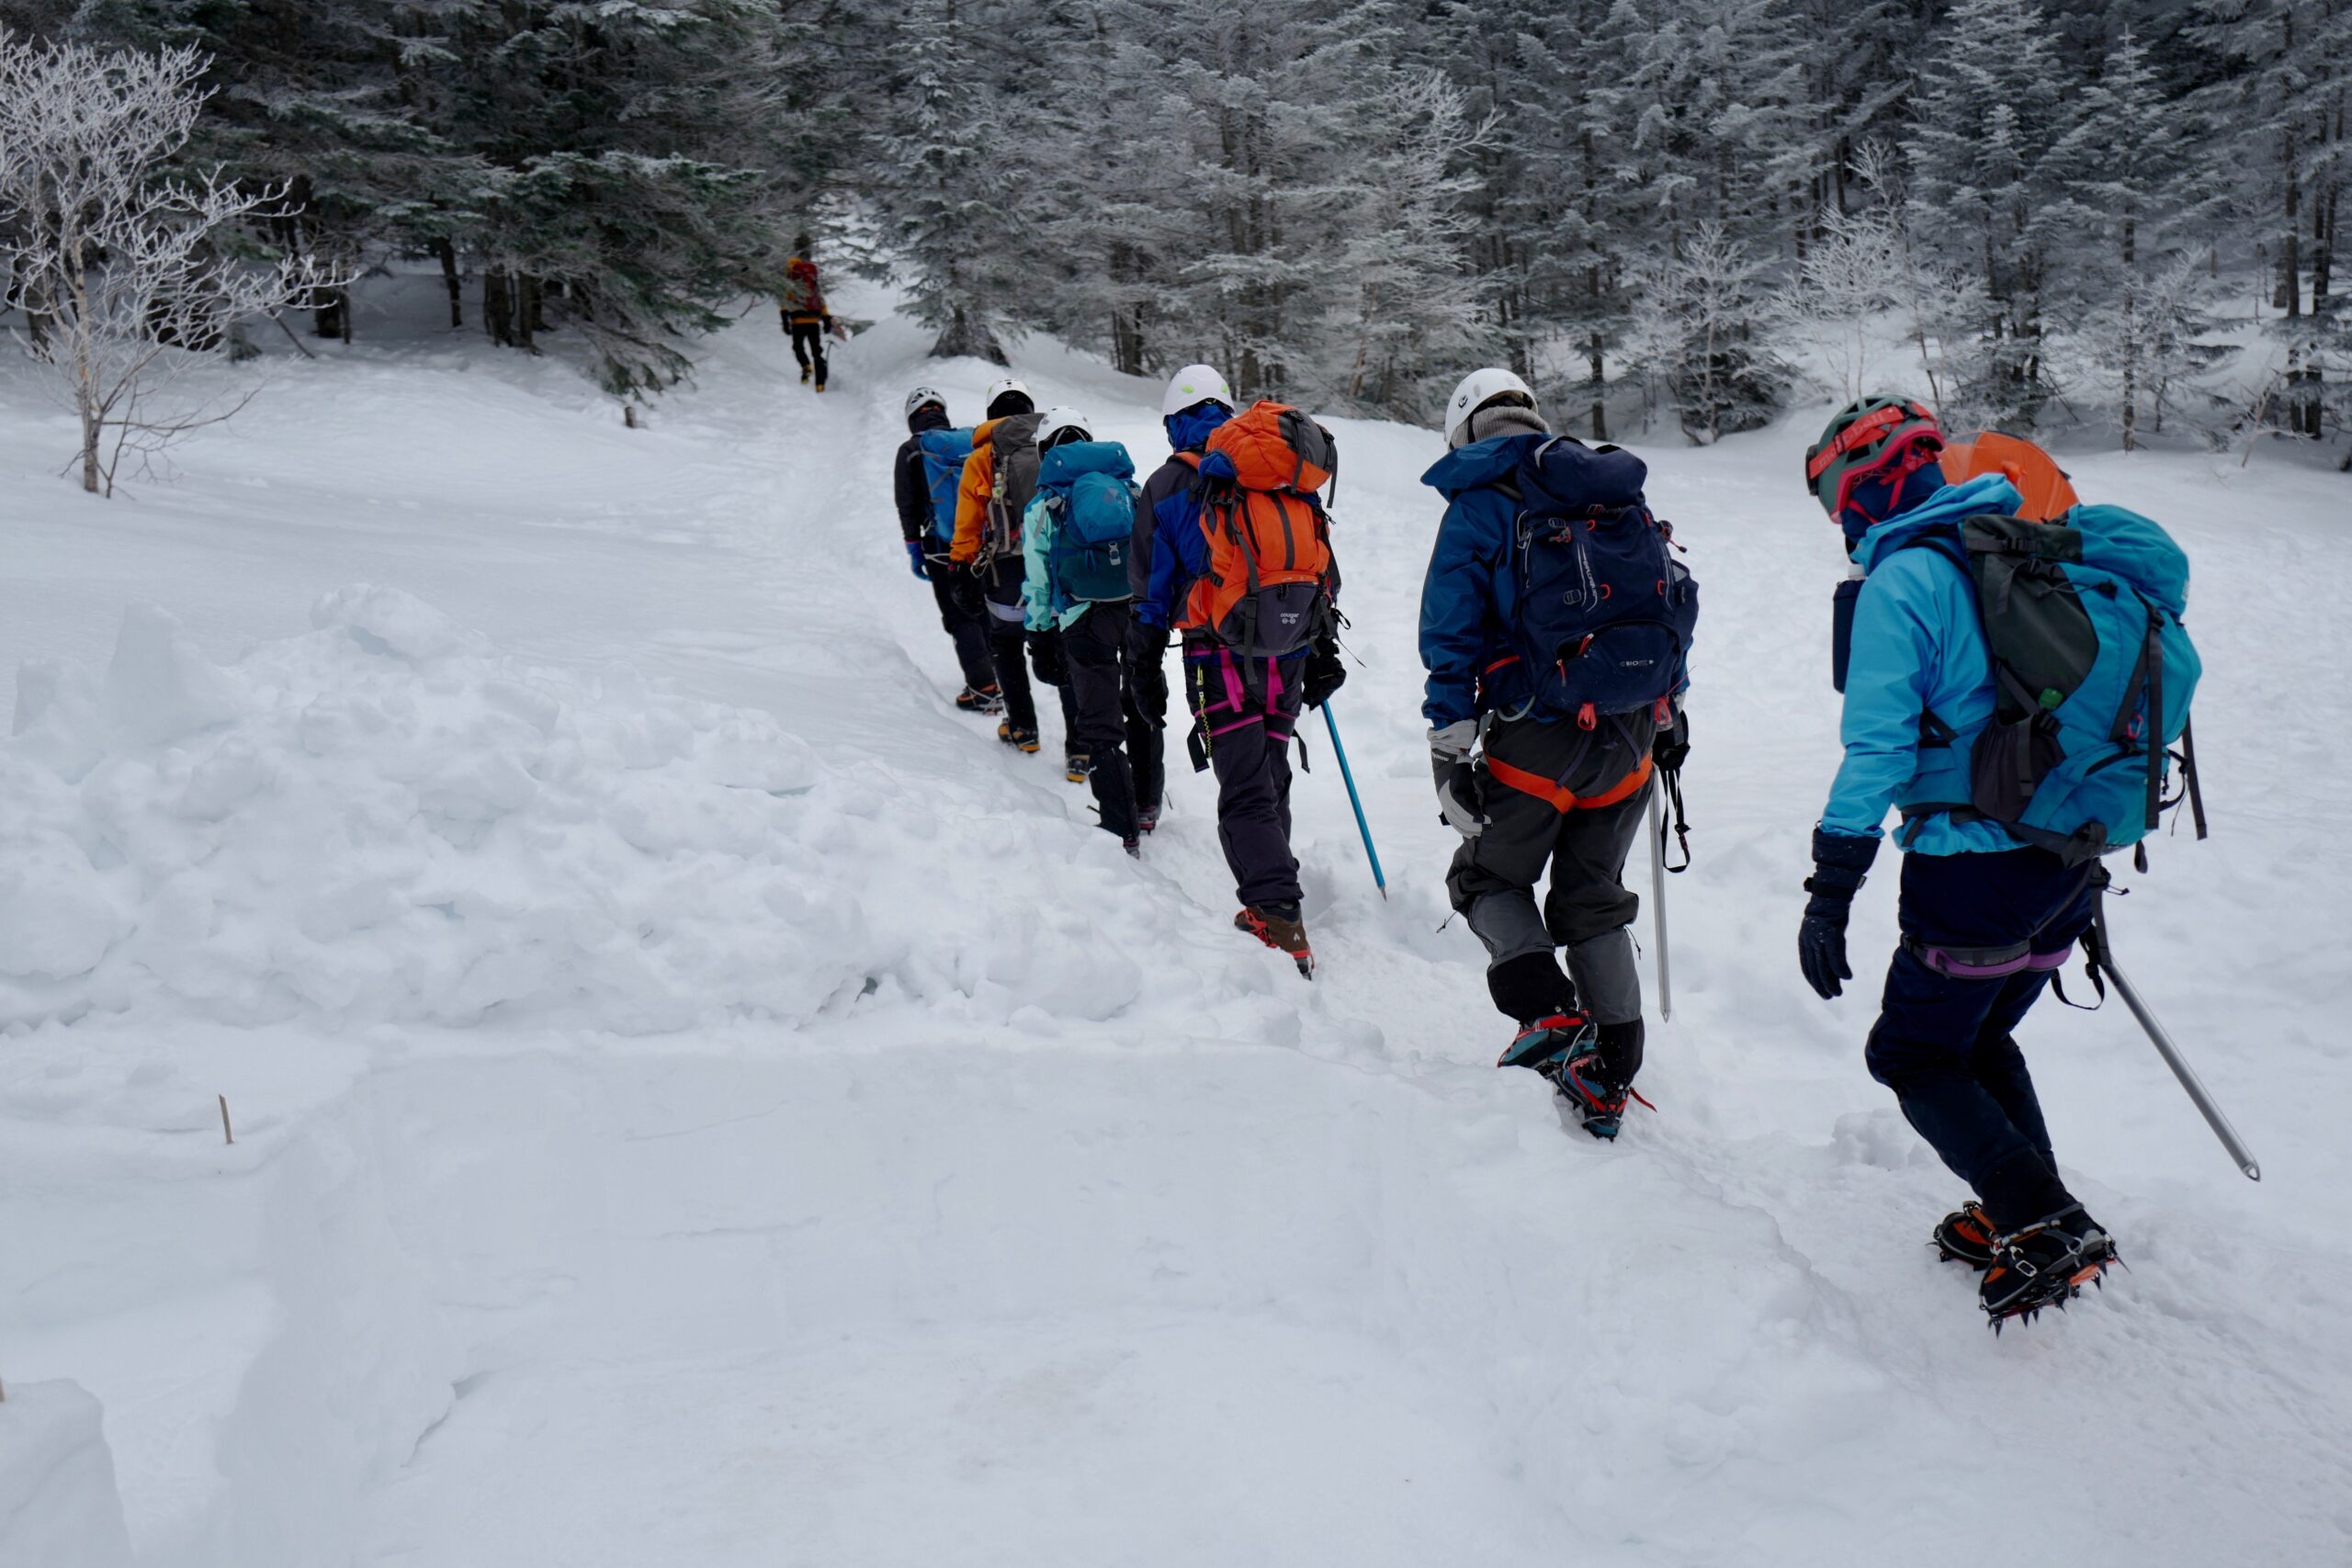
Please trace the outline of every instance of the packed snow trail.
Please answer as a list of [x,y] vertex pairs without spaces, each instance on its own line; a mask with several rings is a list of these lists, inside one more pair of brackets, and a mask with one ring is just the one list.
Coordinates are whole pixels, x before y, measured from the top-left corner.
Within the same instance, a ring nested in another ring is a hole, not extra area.
[[[1802,988],[1792,953],[1806,834],[1836,757],[1822,637],[1838,547],[1795,481],[1792,429],[1702,452],[1645,448],[1705,593],[1693,705],[1694,869],[1673,883],[1677,1004],[1619,1146],[1577,1135],[1532,1075],[1500,1075],[1476,942],[1446,920],[1412,630],[1435,499],[1418,486],[1434,434],[1342,421],[1338,533],[1359,668],[1337,702],[1395,897],[1378,898],[1317,726],[1295,801],[1317,980],[1235,934],[1208,791],[1172,741],[1170,817],[1131,865],[1046,754],[1017,758],[952,705],[951,652],[899,550],[887,491],[904,385],[931,380],[969,418],[988,367],[922,361],[916,331],[890,321],[846,349],[820,400],[757,316],[637,434],[562,378],[464,351],[288,368],[306,396],[187,452],[187,479],[107,510],[64,497],[9,536],[0,653],[107,662],[126,598],[159,601],[186,632],[141,619],[87,699],[183,732],[141,743],[52,701],[48,736],[114,747],[79,785],[25,795],[66,833],[172,869],[173,898],[130,903],[91,970],[13,983],[20,1020],[96,1010],[0,1039],[0,1377],[75,1379],[101,1398],[131,1536],[147,1565],[1263,1562],[1976,1563],[1980,1519],[2074,1562],[2331,1562],[2352,1549],[2346,1012],[2343,837],[2311,808],[2344,778],[2346,634],[2320,594],[2279,595],[2280,564],[2314,581],[2352,577],[2337,480],[2167,459],[2077,462],[2080,487],[2164,517],[2192,552],[2212,844],[2167,840],[2115,918],[2126,961],[2267,1163],[2260,1189],[2236,1177],[2122,1012],[2037,1012],[2026,1037],[2065,1168],[2133,1264],[2074,1312],[1995,1341],[1925,1228],[1959,1194],[1859,1063],[1894,901],[1883,877],[1856,912],[1857,995],[1826,1008]],[[322,908],[264,849],[338,791],[376,802],[420,801],[306,870],[419,888],[397,917]],[[1156,389],[1045,351],[1022,361],[1031,384],[1156,460]],[[10,421],[0,457],[33,484],[37,431]],[[102,853],[74,888],[137,889]],[[234,1149],[209,1124],[216,1089],[241,1109]]]

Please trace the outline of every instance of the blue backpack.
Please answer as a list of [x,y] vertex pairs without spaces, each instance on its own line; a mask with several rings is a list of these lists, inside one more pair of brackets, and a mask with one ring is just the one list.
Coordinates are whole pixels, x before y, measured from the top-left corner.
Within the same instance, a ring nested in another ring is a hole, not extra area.
[[[2003,824],[2020,842],[2041,845],[2075,864],[2139,841],[2159,822],[2173,741],[2185,739],[2202,663],[2183,625],[2188,581],[2187,558],[2158,525],[2121,507],[2077,506],[2059,525],[1982,514],[1934,531],[1905,547],[1931,547],[1958,564],[1973,581],[1996,686],[1994,713],[1970,747],[1967,801],[1906,806],[1911,818],[1937,812]],[[1951,745],[1958,734],[1930,712],[1922,718],[1922,746]],[[2193,740],[2181,754],[2186,795],[2195,801]],[[2195,803],[2199,834],[2204,836],[2201,802]]]
[[933,513],[933,532],[943,545],[952,541],[962,471],[974,448],[974,430],[967,427],[925,431],[919,435],[918,442],[922,456]]
[[1551,716],[1575,716],[1582,728],[1592,728],[1600,716],[1660,707],[1679,688],[1698,613],[1697,584],[1674,556],[1670,528],[1649,513],[1641,490],[1647,472],[1641,459],[1614,446],[1588,447],[1569,437],[1555,437],[1523,457],[1508,490],[1521,503],[1515,530],[1517,601],[1511,631],[1532,686],[1532,710]]
[[1080,603],[1124,601],[1133,596],[1127,570],[1138,492],[1132,481],[1133,462],[1123,446],[1115,442],[1065,442],[1042,455],[1036,490],[1055,521],[1046,552],[1052,604],[1057,610]]

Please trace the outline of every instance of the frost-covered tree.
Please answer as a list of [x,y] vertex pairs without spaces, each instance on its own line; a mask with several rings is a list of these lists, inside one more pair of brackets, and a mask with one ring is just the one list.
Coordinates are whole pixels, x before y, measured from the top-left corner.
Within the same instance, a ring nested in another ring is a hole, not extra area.
[[1955,264],[1976,266],[1994,311],[1981,326],[1992,371],[1995,413],[2002,420],[2030,427],[2052,387],[2045,349],[2054,231],[2064,225],[2065,191],[2052,152],[2064,135],[2073,97],[2052,40],[2052,28],[2037,0],[1961,0],[1929,39],[1937,68],[1921,73],[1914,95],[1914,120],[1905,146],[1909,164],[1913,232],[1933,253]]
[[1719,224],[1709,220],[1695,226],[1684,242],[1682,254],[1667,265],[1641,310],[1639,337],[1644,358],[1661,375],[1685,435],[1701,446],[1768,423],[1788,389],[1789,372],[1765,339],[1760,326],[1771,310],[1766,265]]
[[124,456],[154,451],[192,429],[230,417],[244,400],[188,395],[174,384],[190,363],[224,345],[243,318],[277,311],[335,280],[305,258],[269,264],[246,259],[229,243],[238,228],[280,204],[282,192],[243,190],[217,170],[175,177],[164,165],[187,144],[204,100],[202,57],[187,49],[152,54],[27,42],[0,32],[0,265],[28,320],[30,353],[56,373],[56,386],[78,420],[80,481],[87,492],[111,495]]

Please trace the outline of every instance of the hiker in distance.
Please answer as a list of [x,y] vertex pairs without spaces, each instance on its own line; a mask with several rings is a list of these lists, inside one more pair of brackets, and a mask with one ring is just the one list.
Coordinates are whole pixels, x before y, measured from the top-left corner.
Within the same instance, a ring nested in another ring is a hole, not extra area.
[[1444,428],[1449,451],[1423,477],[1447,501],[1423,588],[1419,634],[1432,768],[1442,817],[1462,836],[1447,878],[1451,901],[1489,953],[1487,979],[1493,1003],[1518,1029],[1498,1066],[1530,1067],[1552,1081],[1596,1138],[1614,1139],[1644,1057],[1643,1002],[1631,930],[1640,901],[1622,882],[1659,761],[1677,769],[1688,749],[1685,660],[1697,617],[1697,588],[1645,501],[1645,465],[1631,453],[1552,434],[1527,384],[1508,369],[1487,368],[1465,378],[1448,402]]
[[963,463],[971,451],[971,431],[952,428],[944,395],[930,386],[917,386],[909,391],[903,404],[910,435],[898,450],[894,465],[894,495],[904,546],[913,575],[929,582],[945,631],[953,644],[965,685],[955,705],[967,713],[1000,714],[1003,705],[988,649],[986,611],[972,575],[956,570],[950,559],[956,491]]
[[1057,631],[1025,632],[1023,518],[1035,489],[1040,459],[1035,438],[1043,418],[1024,383],[1008,376],[990,385],[986,395],[984,421],[972,431],[972,452],[961,468],[950,563],[969,572],[978,586],[988,620],[991,662],[1006,711],[998,739],[1023,753],[1035,753],[1042,746],[1030,675],[1057,689],[1064,719],[1066,773],[1074,782],[1085,782],[1088,761],[1077,747],[1074,706],[1064,675],[1061,637]]
[[1170,693],[1164,663],[1171,628],[1181,614],[1189,582],[1184,574],[1185,539],[1200,537],[1199,466],[1210,436],[1233,416],[1235,400],[1224,376],[1209,366],[1193,364],[1172,376],[1163,395],[1162,420],[1171,454],[1145,482],[1136,505],[1129,567],[1133,602],[1125,660],[1126,749],[1135,779],[1139,828],[1147,835],[1156,829],[1165,798],[1164,734]]
[[2019,491],[1998,471],[1952,485],[1940,466],[1945,442],[1934,415],[1909,400],[1870,397],[1841,410],[1805,457],[1806,486],[1844,533],[1848,553],[1863,575],[1838,602],[1851,628],[1833,638],[1833,680],[1843,692],[1843,761],[1816,829],[1798,953],[1806,981],[1828,999],[1852,976],[1844,939],[1852,901],[1875,859],[1889,807],[1901,810],[1900,934],[1865,1055],[1871,1075],[1893,1090],[1906,1119],[1976,1197],[1933,1231],[1941,1254],[1983,1269],[1978,1301],[1994,1325],[2066,1301],[2115,1258],[2114,1243],[2060,1178],[2046,1121],[2014,1033],[2095,916],[2103,853],[2138,843],[2162,810],[2168,748],[2184,728],[2199,665],[2183,627],[2188,561],[2159,525],[2119,507],[2075,506],[2054,524],[2022,519]]
[[786,263],[784,287],[778,300],[784,331],[788,334],[794,357],[800,367],[800,380],[820,394],[826,389],[828,371],[825,338],[833,326],[820,283],[818,270],[811,257],[813,240],[805,232],[795,238],[794,254]]
[[1330,522],[1318,491],[1332,477],[1337,459],[1331,434],[1298,409],[1265,400],[1214,426],[1198,462],[1197,524],[1154,534],[1151,579],[1168,573],[1193,724],[1187,743],[1196,771],[1214,771],[1218,785],[1218,836],[1241,903],[1234,926],[1286,954],[1311,979],[1316,965],[1304,919],[1298,865],[1292,847],[1290,747],[1302,707],[1320,705],[1346,678],[1336,643],[1339,570],[1329,542]]
[[1055,637],[1061,646],[1066,686],[1073,712],[1073,747],[1083,753],[1101,828],[1117,836],[1129,855],[1137,855],[1140,833],[1134,780],[1125,752],[1124,674],[1132,599],[1129,568],[1137,499],[1131,457],[1120,443],[1093,439],[1086,416],[1072,408],[1048,410],[1037,429],[1038,474],[1023,525],[1024,616],[1030,634]]

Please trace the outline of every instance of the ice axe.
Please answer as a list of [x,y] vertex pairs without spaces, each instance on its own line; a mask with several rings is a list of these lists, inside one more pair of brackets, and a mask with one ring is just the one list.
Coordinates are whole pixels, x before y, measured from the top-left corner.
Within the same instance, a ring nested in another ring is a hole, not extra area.
[[1653,868],[1653,908],[1660,1021],[1671,1021],[1672,1006],[1665,891],[1666,880],[1666,828],[1661,799],[1662,788],[1652,788],[1648,793],[1649,834]]
[[1328,697],[1320,706],[1342,777],[1376,885],[1384,900],[1387,897],[1385,876],[1372,837],[1357,787],[1338,730],[1331,703]]
[[2093,924],[2085,936],[2086,960],[2095,988],[2102,974],[2113,981],[2116,990],[2233,1161],[2249,1179],[2260,1181],[2259,1165],[2160,1022],[2155,1019],[2126,976],[2115,965],[2105,903],[2108,880],[2102,870],[2095,894]]

